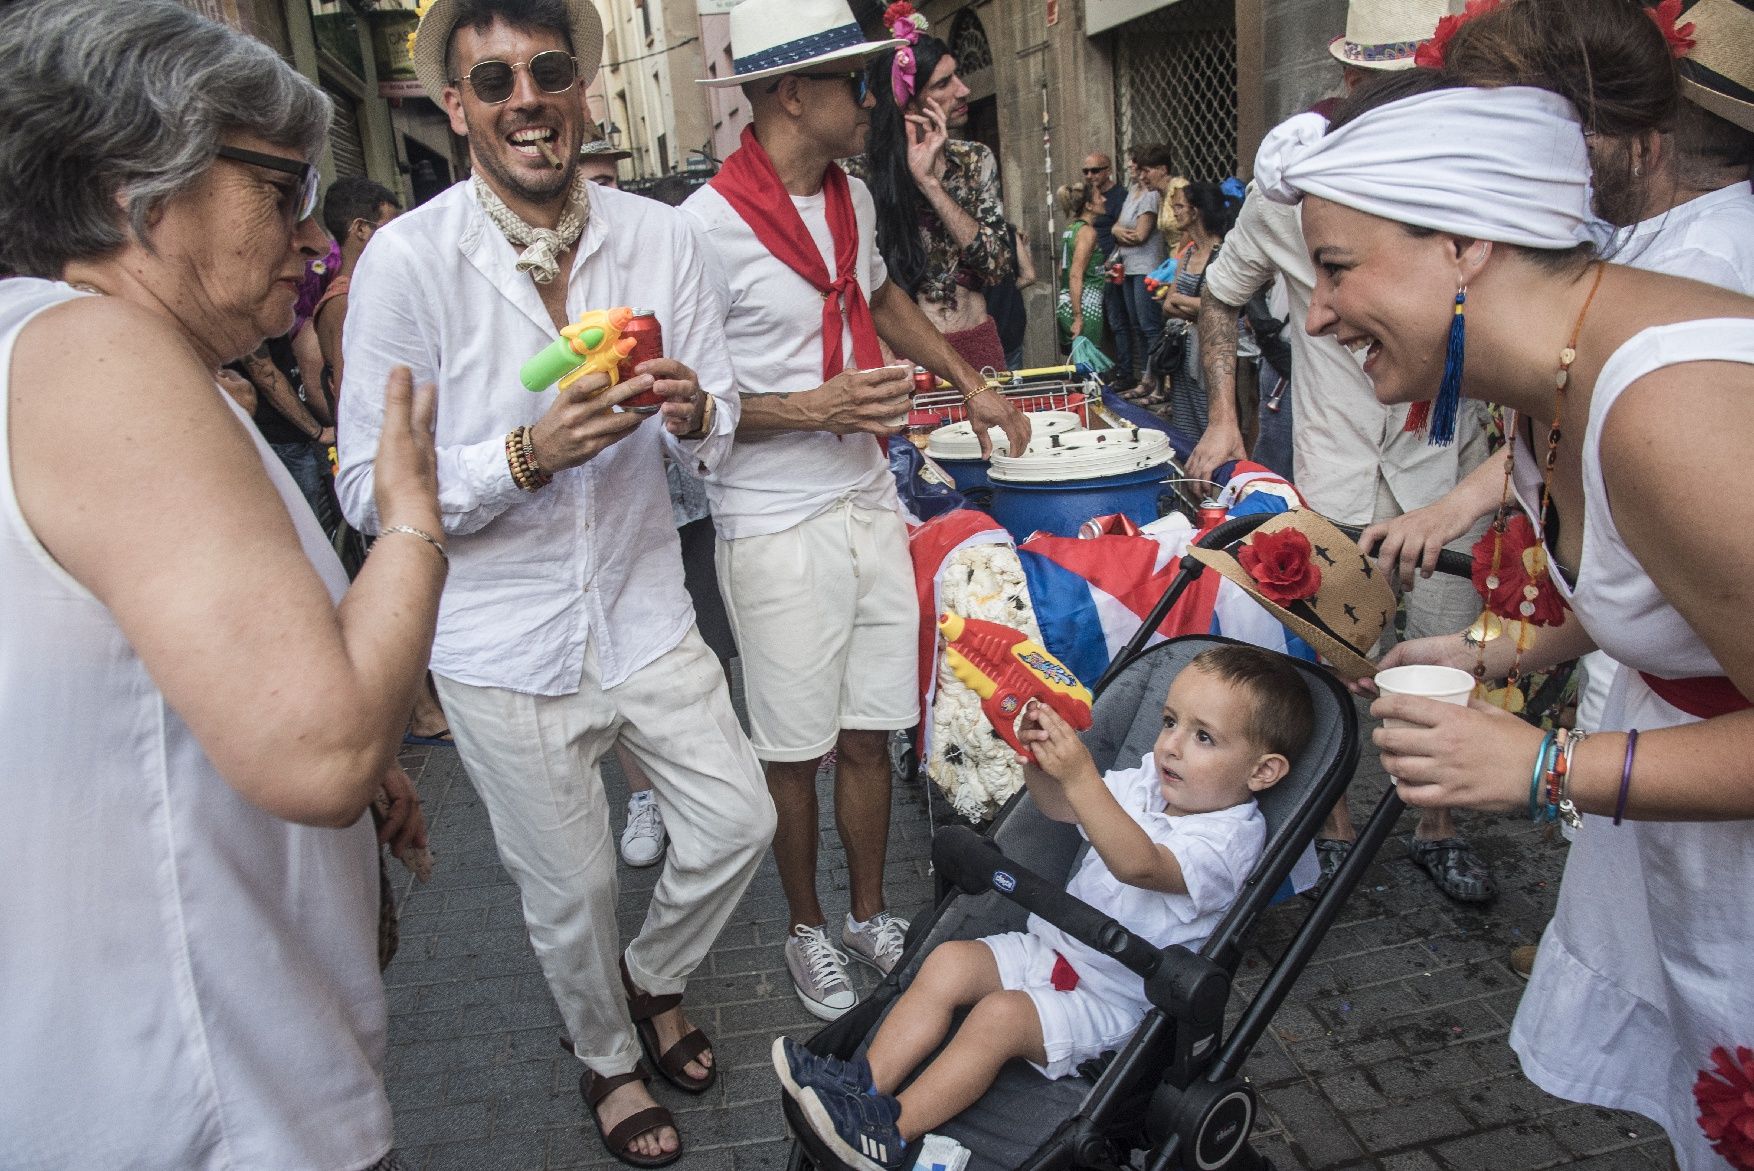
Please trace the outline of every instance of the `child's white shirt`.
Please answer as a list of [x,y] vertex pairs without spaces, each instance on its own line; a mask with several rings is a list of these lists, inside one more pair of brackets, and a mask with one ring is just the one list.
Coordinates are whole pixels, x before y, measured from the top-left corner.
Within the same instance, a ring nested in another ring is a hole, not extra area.
[[[1102,779],[1120,805],[1154,842],[1164,846],[1177,858],[1188,893],[1184,894],[1155,891],[1124,884],[1113,875],[1095,848],[1091,848],[1067,885],[1066,891],[1119,922],[1131,932],[1160,948],[1178,944],[1197,951],[1231,905],[1263,852],[1267,834],[1266,821],[1254,799],[1233,807],[1205,813],[1177,816],[1167,815],[1153,758],[1147,752],[1138,768],[1106,772]],[[1082,945],[1036,915],[1030,915],[1027,929],[1063,956],[1079,974],[1080,987],[1120,1002],[1134,1002],[1142,1010],[1148,1006],[1141,978],[1116,961]]]

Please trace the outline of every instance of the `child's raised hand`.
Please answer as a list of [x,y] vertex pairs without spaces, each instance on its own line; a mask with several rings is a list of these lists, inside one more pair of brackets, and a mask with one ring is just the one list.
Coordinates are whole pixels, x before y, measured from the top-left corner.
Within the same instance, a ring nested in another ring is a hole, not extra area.
[[1032,702],[1025,711],[1019,726],[1020,738],[1028,745],[1038,768],[1063,784],[1083,779],[1085,772],[1094,772],[1094,761],[1073,728],[1046,703]]

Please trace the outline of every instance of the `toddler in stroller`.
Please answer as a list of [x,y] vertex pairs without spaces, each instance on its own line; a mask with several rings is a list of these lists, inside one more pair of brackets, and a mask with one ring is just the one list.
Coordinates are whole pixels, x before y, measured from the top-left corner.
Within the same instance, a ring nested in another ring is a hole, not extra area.
[[[1092,846],[1066,891],[1119,921],[1154,946],[1200,948],[1251,875],[1267,841],[1267,827],[1254,798],[1284,777],[1310,737],[1314,718],[1309,690],[1290,660],[1252,646],[1222,643],[1198,654],[1169,686],[1157,741],[1136,766],[1099,773],[1088,749],[1058,715],[1039,705],[1026,714],[1023,734],[1038,762],[1025,773],[1034,804],[1051,820],[1077,823]],[[1048,1079],[1065,1077],[1089,1060],[1123,1047],[1150,1008],[1141,976],[1033,915],[1025,931],[939,943],[874,1037],[864,1058],[845,1063],[817,1056],[788,1037],[774,1043],[775,1070],[819,1139],[849,1166],[886,1169],[907,1165],[915,1141],[980,1098],[1009,1059],[1024,1058]],[[973,1007],[947,1047],[906,1086],[901,1086],[948,1035],[956,1009]]]

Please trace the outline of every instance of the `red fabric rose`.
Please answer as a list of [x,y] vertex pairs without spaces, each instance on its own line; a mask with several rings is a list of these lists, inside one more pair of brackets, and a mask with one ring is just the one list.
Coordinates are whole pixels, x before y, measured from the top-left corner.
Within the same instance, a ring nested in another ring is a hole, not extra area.
[[1682,0],[1664,0],[1658,6],[1644,9],[1663,34],[1673,57],[1678,58],[1686,57],[1693,49],[1696,43],[1694,36],[1695,26],[1692,22],[1682,25],[1677,23],[1681,15]]
[[892,28],[895,22],[900,19],[909,19],[916,13],[913,5],[906,0],[896,0],[886,8],[882,17],[882,23],[885,28]]
[[1709,1054],[1716,1070],[1701,1070],[1693,1090],[1699,1108],[1698,1123],[1711,1142],[1713,1149],[1738,1171],[1754,1171],[1754,1051],[1745,1046],[1737,1046],[1734,1061],[1726,1047],[1719,1046]]
[[[1491,526],[1477,541],[1472,552],[1472,582],[1488,610],[1503,619],[1522,621],[1538,626],[1558,625],[1565,620],[1566,602],[1544,568],[1546,555],[1537,538],[1528,516],[1519,510],[1508,521],[1502,537]],[[1488,584],[1494,573],[1493,565],[1495,548],[1498,552],[1495,586]],[[1533,584],[1537,595],[1532,599],[1526,598],[1525,587]],[[1531,573],[1529,563],[1536,560],[1543,568],[1541,572]],[[1524,615],[1522,608],[1525,602],[1532,602],[1533,613]]]
[[1419,46],[1415,54],[1415,64],[1419,67],[1437,69],[1443,68],[1446,63],[1447,45],[1464,23],[1499,7],[1501,0],[1469,0],[1462,14],[1447,15],[1439,19],[1432,37]]
[[1261,595],[1281,605],[1311,597],[1320,589],[1322,578],[1321,568],[1313,562],[1311,543],[1305,534],[1295,529],[1287,528],[1276,532],[1258,533],[1238,550],[1237,561],[1256,583]]

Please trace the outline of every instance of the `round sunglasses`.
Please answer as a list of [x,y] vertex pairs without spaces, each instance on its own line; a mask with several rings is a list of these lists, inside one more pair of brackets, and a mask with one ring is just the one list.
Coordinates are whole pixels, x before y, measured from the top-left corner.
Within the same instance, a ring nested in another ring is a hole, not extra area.
[[515,77],[517,69],[526,69],[539,90],[549,93],[564,92],[575,84],[578,76],[576,58],[562,50],[555,49],[537,53],[526,62],[508,62],[495,59],[481,61],[471,68],[465,77],[450,79],[454,86],[466,81],[480,102],[492,105],[504,103],[511,97],[516,85]]

